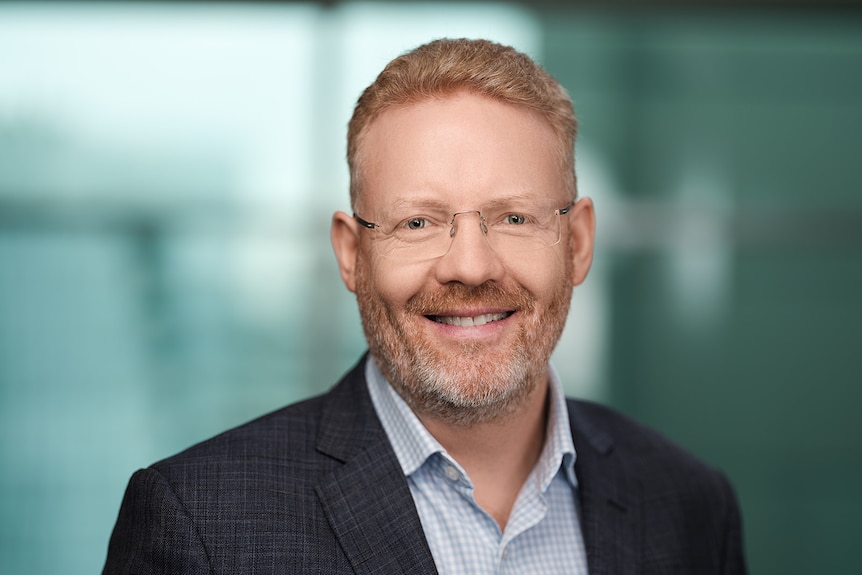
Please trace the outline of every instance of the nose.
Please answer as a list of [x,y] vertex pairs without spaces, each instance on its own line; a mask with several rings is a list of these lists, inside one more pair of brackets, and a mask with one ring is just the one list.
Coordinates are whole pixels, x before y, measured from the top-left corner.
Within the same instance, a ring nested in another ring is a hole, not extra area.
[[453,216],[452,227],[450,231],[451,243],[448,252],[437,261],[435,272],[436,278],[440,283],[458,282],[467,285],[477,286],[489,280],[501,280],[504,270],[503,262],[488,242],[486,225],[479,211],[470,211],[457,213]]

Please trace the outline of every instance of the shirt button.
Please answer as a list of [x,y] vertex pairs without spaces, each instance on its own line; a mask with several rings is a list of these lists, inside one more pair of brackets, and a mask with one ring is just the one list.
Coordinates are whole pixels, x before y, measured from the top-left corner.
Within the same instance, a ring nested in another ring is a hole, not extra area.
[[505,560],[508,558],[508,550],[507,548],[503,550],[502,555],[502,559]]
[[460,474],[455,467],[451,465],[447,465],[445,468],[445,473],[448,479],[452,481],[456,481],[460,478]]

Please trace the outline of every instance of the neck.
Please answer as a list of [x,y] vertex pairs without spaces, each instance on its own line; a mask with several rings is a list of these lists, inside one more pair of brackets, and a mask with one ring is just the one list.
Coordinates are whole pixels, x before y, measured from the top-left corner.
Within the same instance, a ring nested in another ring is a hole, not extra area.
[[468,426],[455,426],[435,418],[416,414],[431,434],[466,471],[474,485],[474,496],[478,504],[495,519],[502,530],[505,526],[521,488],[532,471],[541,454],[544,444],[548,416],[549,388],[547,375],[543,374],[520,408],[501,418]]

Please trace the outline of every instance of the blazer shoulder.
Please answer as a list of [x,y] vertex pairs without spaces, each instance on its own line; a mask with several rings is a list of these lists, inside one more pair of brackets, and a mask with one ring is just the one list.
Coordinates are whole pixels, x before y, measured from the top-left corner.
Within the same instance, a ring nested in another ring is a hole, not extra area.
[[646,473],[652,470],[661,470],[665,473],[682,474],[693,474],[693,477],[709,478],[710,482],[725,483],[724,473],[655,429],[609,407],[588,401],[569,399],[568,403],[570,420],[576,445],[589,444],[600,451],[617,455],[626,459],[632,467]]
[[262,457],[275,456],[284,452],[287,445],[291,446],[290,452],[296,452],[296,448],[304,446],[308,442],[313,442],[320,417],[320,412],[326,396],[318,396],[279,409],[254,419],[189,447],[176,454],[154,463],[153,467],[162,470],[178,464],[215,457],[229,459],[239,456],[257,455]]
[[350,418],[341,432],[352,438],[361,437],[368,427],[374,429],[374,415],[361,370],[365,362],[361,361],[333,387],[325,393],[278,409],[198,443],[176,454],[156,462],[151,466],[167,477],[171,477],[173,469],[197,465],[224,463],[233,463],[252,460],[259,461],[300,461],[320,458],[319,447],[322,437],[326,437],[332,433],[329,429],[342,423],[338,418]]
[[[575,466],[581,484],[586,533],[593,535],[593,541],[610,538],[607,516],[597,514],[607,510],[606,501],[615,501],[620,509],[634,510],[628,517],[641,517],[648,521],[648,528],[634,536],[644,543],[640,553],[647,565],[667,567],[671,557],[680,573],[720,573],[743,575],[746,571],[743,549],[741,516],[734,489],[724,473],[678,445],[659,432],[608,407],[586,401],[568,400],[570,422],[577,454]],[[642,529],[629,522],[625,524],[634,529]]]

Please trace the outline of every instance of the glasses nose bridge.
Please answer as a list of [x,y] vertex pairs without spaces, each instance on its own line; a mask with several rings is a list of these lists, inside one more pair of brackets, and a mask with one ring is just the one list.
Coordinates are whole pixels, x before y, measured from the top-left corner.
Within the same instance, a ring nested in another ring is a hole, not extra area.
[[457,231],[457,226],[456,221],[458,216],[469,214],[477,214],[479,217],[479,226],[484,235],[487,235],[488,231],[485,221],[485,219],[480,210],[466,210],[468,211],[455,212],[452,217],[449,223],[450,227],[449,234],[449,238],[454,238]]

